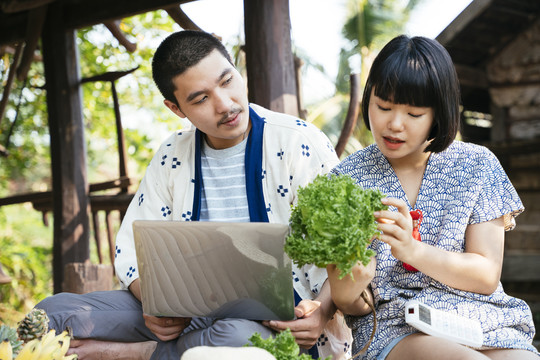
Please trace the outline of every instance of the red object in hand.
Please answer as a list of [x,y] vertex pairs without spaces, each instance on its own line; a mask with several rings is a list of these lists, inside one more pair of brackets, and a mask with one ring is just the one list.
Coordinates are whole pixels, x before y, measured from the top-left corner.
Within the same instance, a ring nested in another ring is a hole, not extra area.
[[[410,212],[413,222],[413,227],[412,234],[413,238],[419,241],[421,241],[421,237],[419,231],[419,227],[422,221],[423,217],[422,211],[420,210],[415,210]],[[417,269],[410,265],[406,263],[403,263],[404,268],[409,271],[415,272],[419,271]]]

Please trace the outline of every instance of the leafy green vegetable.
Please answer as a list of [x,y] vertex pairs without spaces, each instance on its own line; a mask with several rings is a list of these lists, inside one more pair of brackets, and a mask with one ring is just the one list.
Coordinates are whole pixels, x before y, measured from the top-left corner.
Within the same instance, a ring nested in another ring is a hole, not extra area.
[[372,212],[388,208],[380,202],[384,195],[380,191],[371,189],[362,189],[349,175],[337,175],[333,174],[329,176],[318,175],[310,184],[299,188],[297,205],[292,209],[290,220],[291,232],[287,239],[285,246],[285,251],[292,260],[299,266],[307,264],[314,264],[319,267],[324,267],[329,264],[336,264],[340,272],[340,278],[350,273],[354,265],[360,260],[366,266],[374,254],[372,250],[367,248],[371,239],[378,233],[376,222]]
[[263,339],[259,333],[254,333],[248,340],[253,344],[245,346],[255,346],[266,350],[274,356],[278,360],[312,360],[312,356],[305,354],[300,354],[300,349],[293,336],[290,329],[288,329],[279,333],[274,337],[268,337],[267,339]]

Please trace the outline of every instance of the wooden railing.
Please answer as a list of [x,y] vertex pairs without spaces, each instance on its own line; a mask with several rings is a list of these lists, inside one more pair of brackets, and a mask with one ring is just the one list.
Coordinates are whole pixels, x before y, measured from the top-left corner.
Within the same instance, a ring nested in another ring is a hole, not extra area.
[[[110,181],[92,184],[89,185],[89,190],[90,210],[92,217],[94,236],[99,262],[101,265],[104,261],[104,257],[102,253],[103,243],[100,218],[98,213],[105,212],[105,222],[110,262],[114,264],[114,255],[115,241],[114,236],[113,212],[118,211],[120,216],[121,221],[133,196],[133,195],[124,190],[131,184],[131,180],[127,177],[123,177]],[[53,193],[50,191],[19,194],[3,198],[0,198],[0,206],[31,202],[34,209],[43,213],[43,221],[46,226],[49,226],[48,214],[53,211]],[[113,190],[120,189],[120,193],[107,195],[97,195],[93,193],[102,191]]]

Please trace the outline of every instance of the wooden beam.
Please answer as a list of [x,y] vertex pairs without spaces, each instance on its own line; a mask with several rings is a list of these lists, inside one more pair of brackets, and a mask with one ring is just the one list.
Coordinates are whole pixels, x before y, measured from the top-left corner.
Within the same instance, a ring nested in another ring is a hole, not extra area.
[[65,3],[65,23],[66,27],[74,29],[90,26],[106,21],[119,19],[147,12],[161,9],[174,4],[181,4],[190,2],[194,0],[117,0],[113,1],[109,0],[94,0],[90,1],[73,1]]
[[436,37],[436,40],[443,45],[447,46],[454,38],[459,33],[480,14],[486,10],[491,4],[494,0],[474,0]]
[[62,27],[66,16],[58,2],[50,5],[46,22],[43,31],[43,55],[46,83],[52,171],[52,189],[54,196],[53,280],[55,293],[62,291],[65,264],[76,262],[83,262],[89,258],[89,219],[88,215],[89,199],[89,189],[86,172],[86,153],[83,118],[77,43],[75,30],[67,31]]
[[194,30],[203,31],[199,26],[194,23],[180,7],[177,3],[175,5],[164,8],[172,19],[185,30]]
[[35,51],[42,33],[43,25],[46,17],[47,9],[47,5],[42,7],[33,9],[29,11],[29,19],[27,29],[26,41],[22,58],[17,70],[17,80],[22,81],[26,78],[31,65],[35,57]]
[[31,10],[41,7],[50,3],[57,0],[3,0],[1,3],[1,10],[6,13],[15,13],[24,11]]
[[[6,197],[0,199],[0,206],[16,204],[28,202],[38,203],[47,202],[52,203],[53,199],[52,191],[45,191],[43,192],[35,192],[19,194]],[[105,182],[95,183],[89,185],[89,189],[90,193],[118,188],[123,188],[128,187],[131,183],[130,178],[126,177],[121,177],[121,178]]]
[[298,109],[296,93],[295,68],[291,45],[289,6],[289,0],[244,0],[245,38],[246,46],[246,60],[249,100],[252,102],[273,110],[298,116]]
[[477,68],[469,66],[459,64],[455,64],[455,68],[458,75],[459,81],[462,87],[465,86],[474,88],[489,89],[489,83],[485,69],[486,68]]
[[349,139],[353,132],[356,125],[360,110],[361,95],[360,74],[350,74],[350,96],[349,105],[347,113],[340,136],[336,145],[335,150],[338,157],[340,157],[345,149]]
[[[65,29],[69,29],[73,30],[91,26],[108,21],[116,20],[150,11],[158,10],[176,4],[181,4],[190,2],[194,0],[99,0],[86,1],[68,0],[63,1],[53,2],[54,5],[63,9],[64,13],[64,18],[59,25]],[[24,40],[26,34],[26,30],[28,19],[28,13],[24,11],[13,13],[4,13],[0,12],[0,45],[9,44],[19,41]],[[52,1],[43,1],[47,3]]]
[[[4,115],[4,114],[8,101],[14,79],[15,79],[16,69],[19,63],[20,58],[22,54],[23,44],[18,44],[16,48],[15,54],[13,58],[13,62],[9,68],[9,72],[7,81],[4,88],[2,98],[0,102],[0,124],[2,120]],[[7,152],[7,149],[2,149]]]
[[121,21],[117,20],[115,21],[108,21],[104,23],[104,24],[115,38],[119,41],[120,44],[125,47],[127,51],[132,53],[136,50],[137,46],[137,44],[132,42],[128,40],[124,33],[121,30],[119,25]]

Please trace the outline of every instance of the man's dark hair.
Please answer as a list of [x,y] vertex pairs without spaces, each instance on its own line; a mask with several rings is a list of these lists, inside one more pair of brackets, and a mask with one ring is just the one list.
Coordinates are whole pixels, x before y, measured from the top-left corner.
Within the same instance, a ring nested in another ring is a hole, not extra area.
[[377,56],[370,70],[362,101],[362,113],[366,127],[370,129],[368,111],[372,88],[377,97],[390,102],[421,107],[431,107],[434,111],[434,117],[432,127],[428,137],[431,142],[426,148],[425,152],[440,152],[446,149],[455,139],[460,123],[460,89],[457,74],[451,58],[445,48],[435,40],[423,37],[414,37],[410,38],[404,35],[400,35],[389,42]]
[[154,55],[152,63],[152,72],[154,81],[164,98],[178,105],[174,93],[176,89],[173,83],[173,79],[201,61],[213,51],[217,50],[233,65],[230,55],[222,43],[214,36],[208,33],[200,31],[184,30],[172,34],[165,38],[158,47]]

